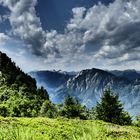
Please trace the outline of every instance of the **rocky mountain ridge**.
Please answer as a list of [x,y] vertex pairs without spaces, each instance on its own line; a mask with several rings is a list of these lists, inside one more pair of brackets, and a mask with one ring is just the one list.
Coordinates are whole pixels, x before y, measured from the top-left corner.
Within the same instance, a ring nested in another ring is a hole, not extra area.
[[[138,114],[140,109],[140,83],[139,74],[135,72],[137,71],[128,70],[121,73],[118,77],[118,75],[119,71],[114,71],[112,72],[94,68],[93,69],[89,69],[83,70],[76,75],[71,76],[71,75],[66,74],[52,71],[54,75],[54,73],[59,75],[58,77],[56,76],[53,77],[54,81],[54,83],[58,81],[61,83],[56,86],[50,91],[52,101],[56,103],[63,102],[63,99],[68,95],[74,96],[80,100],[80,102],[90,108],[95,106],[97,102],[98,101],[99,101],[104,89],[109,88],[110,88],[117,94],[119,94],[120,100],[123,102],[125,109],[134,115]],[[50,82],[52,72],[46,72],[50,74],[50,79],[46,77],[46,83]],[[127,78],[133,76],[131,75],[135,75],[135,77],[131,79],[132,78]],[[122,73],[128,77],[121,75]],[[46,88],[49,88],[48,84]],[[36,78],[38,82],[38,78],[34,77],[35,78]]]

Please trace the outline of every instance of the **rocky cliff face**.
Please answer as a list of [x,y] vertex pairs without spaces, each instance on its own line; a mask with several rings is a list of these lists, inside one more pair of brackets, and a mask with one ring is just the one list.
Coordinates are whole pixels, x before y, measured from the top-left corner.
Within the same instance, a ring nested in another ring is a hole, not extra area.
[[71,73],[59,71],[49,71],[45,70],[47,71],[34,71],[29,73],[29,75],[30,75],[34,78],[36,79],[38,87],[42,86],[46,88],[49,93],[50,97],[53,102],[58,102],[57,98],[55,97],[56,95],[56,89],[62,85],[64,85],[68,80],[69,79],[75,76],[75,73],[73,72]]
[[139,79],[140,74],[135,71],[136,70],[116,71],[106,71],[98,69],[92,68],[94,69],[90,69],[84,70],[78,73],[70,74],[66,72],[54,71],[42,71],[34,72],[30,73],[37,81],[39,85],[43,85],[48,91],[52,101],[56,103],[62,102],[64,98],[68,95],[74,96],[80,100],[80,102],[90,108],[90,107],[94,107],[96,105],[97,101],[99,101],[104,89],[109,88],[110,88],[117,94],[119,94],[120,99],[123,103],[126,110],[130,112],[133,115],[140,113],[140,77]]
[[97,101],[99,101],[104,89],[106,88],[110,88],[117,94],[119,94],[120,99],[124,104],[125,109],[131,113],[131,114],[135,115],[139,113],[140,113],[140,81],[138,80],[134,81],[126,80],[128,79],[118,77],[108,72],[102,70],[96,69],[91,69],[89,70],[84,70],[82,71],[74,77],[70,79],[62,86],[57,90],[57,94],[56,99],[57,97],[58,101],[62,101],[66,95],[67,96],[69,94],[78,98],[81,102],[82,103],[88,107],[92,107],[96,105]]

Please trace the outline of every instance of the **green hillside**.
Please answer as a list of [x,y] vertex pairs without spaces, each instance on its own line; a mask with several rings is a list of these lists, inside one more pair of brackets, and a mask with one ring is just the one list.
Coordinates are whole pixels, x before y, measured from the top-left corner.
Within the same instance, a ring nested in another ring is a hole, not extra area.
[[140,129],[139,127],[129,126],[123,126],[115,125],[110,123],[106,123],[101,121],[93,121],[87,120],[87,121],[72,119],[74,120],[68,119],[58,119],[38,118],[0,118],[0,140],[139,140],[140,138]]
[[31,78],[30,76],[26,74],[18,67],[16,65],[7,55],[1,52],[0,53],[0,116],[4,116],[4,117],[8,116],[13,117],[24,117],[24,116],[28,117],[37,116],[42,105],[44,101],[49,100],[49,98],[48,94],[46,90],[42,88],[39,89],[37,88],[35,79]]

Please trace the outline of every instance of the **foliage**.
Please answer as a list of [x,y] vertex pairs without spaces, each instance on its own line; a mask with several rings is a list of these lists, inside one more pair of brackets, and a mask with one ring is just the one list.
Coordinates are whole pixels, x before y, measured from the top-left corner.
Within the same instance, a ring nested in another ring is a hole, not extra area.
[[96,108],[96,115],[97,119],[104,120],[104,121],[113,123],[123,125],[130,125],[131,123],[131,119],[130,115],[126,112],[123,111],[123,107],[121,103],[118,99],[119,98],[117,94],[116,96],[110,89],[106,90],[105,90],[101,99],[101,100],[100,104],[98,101]]
[[135,117],[137,118],[136,119],[134,123],[136,126],[140,127],[140,115],[139,115]]
[[85,113],[85,107],[80,104],[78,100],[70,96],[67,96],[64,101],[63,107],[62,108],[59,113],[60,113],[61,116],[64,116],[68,118],[73,118],[78,117],[82,119],[87,119]]
[[7,106],[2,104],[0,106],[0,115],[5,117],[9,115],[9,111]]
[[0,115],[6,117],[6,116],[19,117],[24,117],[22,116],[30,117],[37,116],[42,105],[42,104],[45,100],[49,100],[49,96],[46,90],[42,87],[38,89],[37,88],[35,79],[32,78],[28,75],[23,72],[20,68],[16,66],[14,62],[10,61],[12,60],[6,56],[7,55],[0,52],[0,97]]
[[56,118],[58,113],[57,108],[55,105],[48,100],[47,100],[42,104],[41,108],[40,113],[41,116],[46,117],[52,118]]

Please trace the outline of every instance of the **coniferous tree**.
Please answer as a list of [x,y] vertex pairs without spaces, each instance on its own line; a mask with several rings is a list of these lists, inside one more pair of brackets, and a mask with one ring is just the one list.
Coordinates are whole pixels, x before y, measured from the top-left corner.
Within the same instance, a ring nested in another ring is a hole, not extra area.
[[40,112],[40,116],[46,117],[53,118],[57,117],[57,113],[58,115],[57,110],[57,109],[55,105],[48,100],[44,101],[44,102],[41,107]]
[[78,100],[70,96],[67,96],[64,101],[63,109],[60,111],[60,115],[63,116],[67,117],[68,118],[73,118],[78,117],[82,119],[87,119],[86,116],[85,111],[85,107],[80,104]]
[[124,110],[122,104],[119,100],[119,96],[115,94],[109,89],[108,89],[106,90],[105,90],[102,97],[100,102],[98,102],[95,111],[96,109],[96,118],[104,121],[113,123],[123,125],[128,125],[132,123],[130,115],[126,112]]

